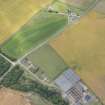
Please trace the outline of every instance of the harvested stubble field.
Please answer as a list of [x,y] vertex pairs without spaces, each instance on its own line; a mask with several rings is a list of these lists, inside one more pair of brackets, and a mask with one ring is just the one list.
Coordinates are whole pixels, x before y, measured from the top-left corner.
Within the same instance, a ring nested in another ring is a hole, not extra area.
[[104,103],[105,103],[105,45],[105,19],[103,15],[92,11],[91,13],[81,19],[79,23],[72,27],[65,30],[60,37],[59,37],[52,42],[51,41],[51,46],[59,53],[70,66],[71,67],[75,67],[76,71],[85,82],[91,89],[93,89],[97,96],[99,96]]
[[65,26],[66,24],[67,26],[67,17],[65,16],[61,16],[58,14],[54,13],[50,13],[45,10],[47,9],[43,10],[42,10],[33,16],[31,20],[23,26],[20,30],[16,32],[12,38],[11,38],[6,42],[2,45],[2,52],[11,57],[15,58],[19,58],[29,51],[30,50],[40,45],[46,41],[53,36],[54,36],[62,30]]

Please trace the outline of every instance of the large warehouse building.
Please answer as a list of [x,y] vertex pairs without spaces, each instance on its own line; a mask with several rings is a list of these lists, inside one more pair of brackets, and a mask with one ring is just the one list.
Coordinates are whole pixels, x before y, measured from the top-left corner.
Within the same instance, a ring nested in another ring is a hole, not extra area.
[[65,98],[69,100],[71,104],[72,105],[81,105],[81,103],[87,103],[93,100],[93,96],[89,93],[88,88],[81,82],[80,77],[71,69],[69,69],[63,73],[55,80],[55,84],[60,88],[64,97]]

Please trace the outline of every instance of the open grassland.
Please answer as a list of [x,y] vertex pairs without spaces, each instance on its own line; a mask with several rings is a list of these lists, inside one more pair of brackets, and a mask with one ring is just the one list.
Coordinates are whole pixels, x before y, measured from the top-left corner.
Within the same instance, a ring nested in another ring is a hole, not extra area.
[[40,48],[36,51],[30,54],[28,57],[29,60],[32,61],[33,64],[38,65],[43,72],[50,78],[48,79],[52,79],[50,80],[54,79],[61,73],[68,68],[67,67],[67,66],[57,53],[56,53],[54,49],[53,49],[48,45],[44,45],[44,46]]
[[72,27],[65,30],[60,37],[59,37],[51,43],[52,47],[64,58],[65,62],[67,62],[72,68],[76,69],[76,71],[85,82],[91,89],[93,89],[97,96],[99,96],[104,103],[105,103],[105,45],[105,20],[104,16],[93,11],[85,17],[81,19],[79,23],[76,25]]
[[31,105],[25,98],[23,94],[23,93],[15,91],[10,89],[3,88],[1,89],[0,90],[0,105]]
[[5,43],[4,44],[2,47],[2,51],[6,54],[12,57],[17,58],[18,58],[23,55],[29,50],[32,48],[37,46],[41,44],[47,40],[49,38],[56,34],[64,28],[64,27],[67,23],[67,17],[65,16],[60,16],[59,14],[51,13],[46,12],[46,10],[43,10],[41,11],[37,14],[26,24],[17,32],[16,32],[12,38]]
[[40,9],[52,1],[53,0],[39,0],[41,1],[35,0],[0,0],[0,44],[4,42],[6,40],[15,32],[24,24],[32,17],[34,13],[35,13]]

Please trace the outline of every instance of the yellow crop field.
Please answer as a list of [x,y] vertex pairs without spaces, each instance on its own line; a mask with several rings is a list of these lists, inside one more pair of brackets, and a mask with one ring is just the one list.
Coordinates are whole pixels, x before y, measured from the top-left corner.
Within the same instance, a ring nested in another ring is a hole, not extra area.
[[81,79],[92,89],[93,89],[97,96],[99,96],[101,100],[105,103],[105,15],[99,14],[93,11],[91,13],[81,19],[79,23],[70,28],[70,27],[63,32],[59,37],[50,43],[53,48],[57,51],[62,58],[64,58],[65,62],[71,67],[75,67],[76,72],[80,75]]
[[53,0],[0,0],[0,44],[4,42],[6,40],[15,32],[24,24],[40,9],[44,7],[46,5],[52,1]]

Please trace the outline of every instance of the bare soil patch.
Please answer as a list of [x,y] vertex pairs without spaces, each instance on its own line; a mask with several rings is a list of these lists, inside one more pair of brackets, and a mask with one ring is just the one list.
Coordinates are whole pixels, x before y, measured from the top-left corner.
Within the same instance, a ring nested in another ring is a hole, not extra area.
[[20,92],[15,91],[10,89],[9,89],[4,88],[0,89],[0,105],[31,105],[27,99],[26,101],[24,94]]

